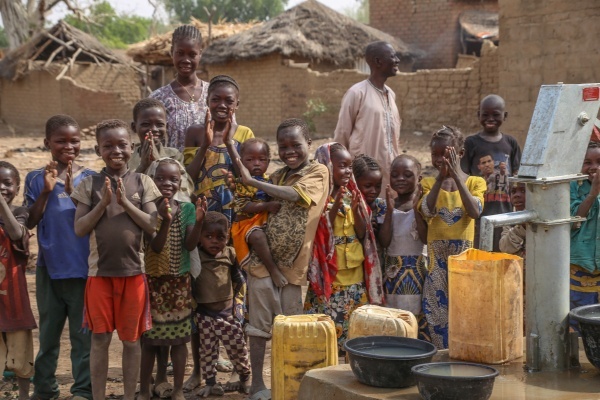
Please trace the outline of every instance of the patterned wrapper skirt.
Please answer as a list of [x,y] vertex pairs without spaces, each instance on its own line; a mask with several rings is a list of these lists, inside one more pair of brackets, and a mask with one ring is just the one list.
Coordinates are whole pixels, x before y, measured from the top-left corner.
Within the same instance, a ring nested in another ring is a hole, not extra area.
[[335,325],[339,350],[343,351],[343,346],[348,337],[349,319],[351,314],[354,310],[363,305],[368,304],[368,300],[365,283],[362,282],[346,286],[332,285],[332,293],[328,301],[322,296],[318,296],[309,288],[306,299],[304,308],[306,314],[325,314],[330,316],[333,320]]
[[408,256],[392,256],[386,255],[384,258],[384,271],[383,290],[386,302],[384,306],[408,311],[414,314],[417,319],[419,327],[419,339],[424,340],[431,341],[427,331],[427,321],[422,310],[422,301],[423,287],[427,273],[427,259],[424,255]]
[[158,346],[170,346],[182,344],[189,342],[191,338],[191,325],[192,305],[191,278],[189,274],[179,276],[171,276],[167,275],[156,277],[148,276],[148,281],[150,296],[150,305],[152,321],[152,329],[144,333],[142,338],[142,342],[148,344]]
[[[570,310],[585,305],[598,304],[600,299],[600,272],[591,272],[577,265],[571,264],[570,267]],[[570,319],[569,324],[575,331],[579,332],[579,324],[574,320]]]
[[449,308],[448,287],[448,257],[451,255],[456,255],[472,247],[472,242],[468,240],[434,240],[428,243],[429,262],[430,264],[429,273],[426,278],[423,287],[423,309],[427,322],[427,327],[431,341],[438,349],[448,349],[448,312]]

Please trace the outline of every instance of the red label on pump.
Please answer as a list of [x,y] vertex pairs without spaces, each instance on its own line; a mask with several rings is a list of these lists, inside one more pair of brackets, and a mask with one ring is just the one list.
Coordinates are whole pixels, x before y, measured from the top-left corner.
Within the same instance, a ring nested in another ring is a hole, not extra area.
[[583,91],[583,101],[595,101],[600,99],[600,87],[590,87],[588,88],[584,88]]

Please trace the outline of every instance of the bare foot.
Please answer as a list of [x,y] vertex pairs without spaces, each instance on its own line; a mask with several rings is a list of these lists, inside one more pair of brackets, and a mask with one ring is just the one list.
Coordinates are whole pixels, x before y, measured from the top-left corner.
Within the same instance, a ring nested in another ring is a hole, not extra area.
[[196,388],[201,385],[201,379],[199,374],[195,372],[192,372],[192,374],[185,382],[183,386],[183,390],[186,392],[192,391]]
[[184,394],[182,389],[177,391],[173,391],[171,395],[171,399],[174,400],[185,400]]
[[239,375],[234,371],[231,376],[228,382],[223,387],[226,392],[236,391],[240,390],[242,386],[241,384]]
[[151,398],[150,394],[149,393],[145,393],[139,392],[136,398],[138,400],[150,400]]

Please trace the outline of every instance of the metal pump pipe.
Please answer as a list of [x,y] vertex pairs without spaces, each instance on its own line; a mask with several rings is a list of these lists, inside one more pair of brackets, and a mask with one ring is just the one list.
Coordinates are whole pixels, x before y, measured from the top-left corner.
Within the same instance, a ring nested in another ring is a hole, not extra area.
[[570,197],[569,180],[582,179],[582,176],[551,180],[544,180],[513,178],[509,180],[526,183],[526,210],[518,212],[482,217],[480,228],[480,249],[492,251],[494,227],[527,223],[526,236],[527,270],[526,279],[526,368],[530,371],[551,371],[568,369],[573,364],[568,332],[570,230],[572,223],[580,220],[570,216]]
[[523,210],[525,211],[520,211],[503,214],[499,214],[490,216],[482,216],[480,222],[480,236],[479,249],[487,251],[493,251],[494,228],[503,226],[516,225],[529,222],[537,217],[537,213],[532,210]]

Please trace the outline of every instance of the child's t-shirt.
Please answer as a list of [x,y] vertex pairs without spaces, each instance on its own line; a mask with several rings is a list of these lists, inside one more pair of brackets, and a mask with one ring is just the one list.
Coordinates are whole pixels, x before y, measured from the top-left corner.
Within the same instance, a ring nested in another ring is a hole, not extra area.
[[[421,241],[418,234],[417,225],[413,209],[405,211],[394,209],[392,216],[392,238],[390,244],[386,250],[386,255],[393,257],[404,256],[416,256],[427,253],[424,249],[425,245]],[[377,219],[379,224],[383,224],[385,216],[381,216]]]
[[[74,221],[76,206],[65,191],[65,182],[59,178],[53,190],[49,195],[44,213],[37,226],[37,237],[39,248],[37,266],[45,267],[51,279],[88,278],[89,236],[79,237],[74,232]],[[45,167],[31,171],[27,175],[25,181],[24,206],[31,207],[43,192]],[[81,168],[73,177],[75,188],[87,177],[97,173],[87,168]]]
[[11,206],[11,210],[17,221],[22,226],[23,234],[22,240],[12,241],[4,229],[4,221],[0,220],[0,332],[12,332],[32,329],[36,328],[36,323],[31,309],[25,273],[29,256],[29,233],[25,227],[28,217],[28,210],[24,207],[15,208]]
[[[103,169],[100,174],[90,176],[84,179],[71,195],[73,199],[89,206],[93,209],[102,199],[102,189],[106,178],[110,178],[113,194],[112,201],[90,234],[90,255],[88,261],[89,267],[88,276],[125,277],[138,275],[145,272],[144,264],[143,231],[116,201],[117,181]],[[125,188],[126,196],[135,207],[141,209],[144,204],[154,201],[162,196],[152,179],[145,175],[129,171],[121,177]]]
[[[600,214],[600,198],[597,197],[591,207],[587,215],[587,219],[581,223],[575,224],[571,230],[570,253],[570,263],[581,267],[592,273],[597,273],[600,269],[600,241],[598,233]],[[589,180],[570,182],[570,208],[572,217],[576,214],[581,204],[589,194],[591,189],[591,184]]]
[[284,167],[271,175],[271,181],[276,185],[292,187],[299,195],[300,199],[296,202],[280,200],[281,208],[276,214],[269,214],[266,231],[270,250],[280,270],[290,284],[299,285],[305,284],[314,240],[320,217],[329,197],[329,171],[326,166],[313,160],[303,168],[293,173],[289,173],[289,167]]
[[245,282],[239,266],[234,248],[228,245],[223,251],[215,256],[213,256],[205,252],[200,248],[198,249],[202,266],[200,276],[194,280],[193,287],[194,298],[200,304],[205,304],[231,300],[234,295],[234,286]]
[[482,177],[486,182],[487,188],[484,198],[484,205],[482,216],[511,212],[510,191],[508,183],[508,177],[513,175],[519,170],[521,157],[521,149],[515,138],[502,132],[502,139],[497,142],[490,142],[484,139],[478,134],[467,137],[464,144],[465,154],[461,160],[461,169],[469,175]]

